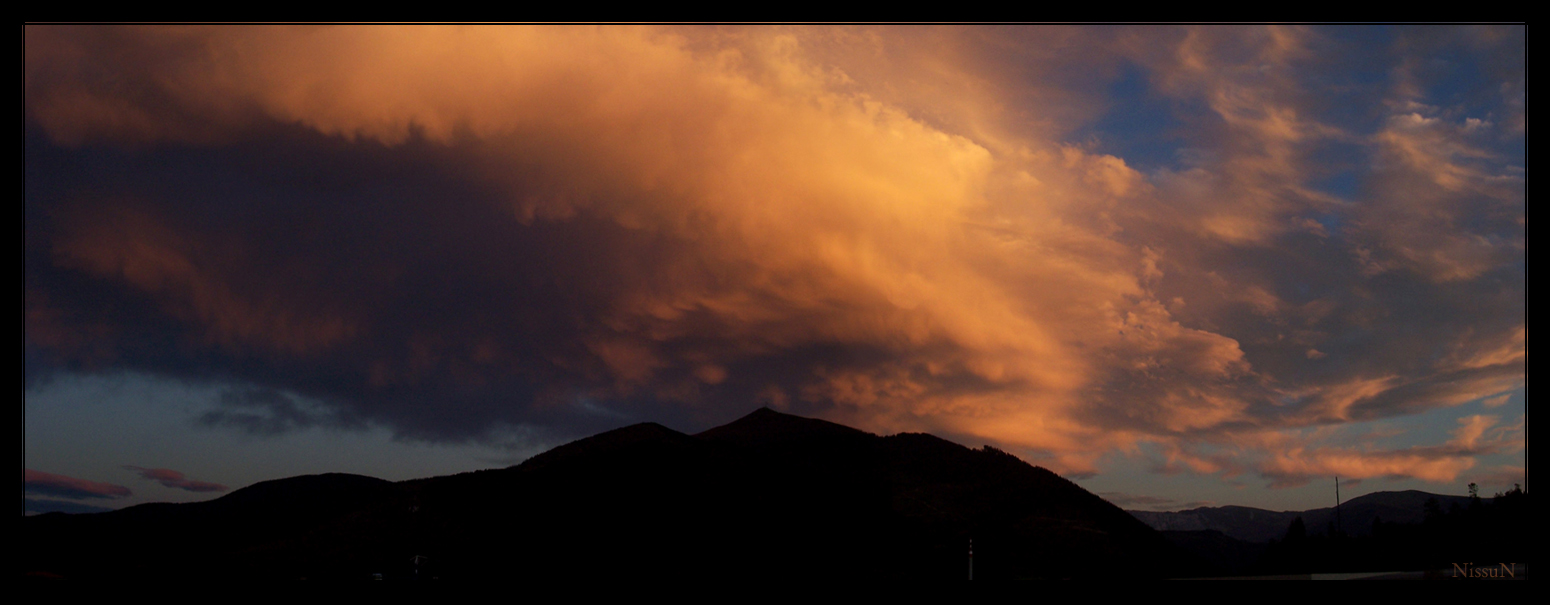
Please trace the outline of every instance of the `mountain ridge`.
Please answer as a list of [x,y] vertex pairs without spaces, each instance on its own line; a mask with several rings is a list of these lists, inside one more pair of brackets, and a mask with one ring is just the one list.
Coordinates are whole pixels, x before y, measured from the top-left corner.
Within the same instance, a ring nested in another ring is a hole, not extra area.
[[1386,523],[1420,523],[1424,516],[1424,502],[1434,497],[1443,509],[1455,505],[1468,506],[1469,497],[1437,494],[1415,490],[1373,492],[1352,498],[1340,504],[1338,519],[1335,506],[1297,511],[1275,511],[1246,506],[1228,505],[1213,507],[1201,507],[1171,512],[1130,510],[1126,511],[1154,529],[1161,531],[1216,531],[1234,539],[1257,543],[1283,539],[1292,520],[1300,517],[1310,532],[1322,534],[1337,521],[1343,533],[1353,536],[1364,536],[1370,533],[1374,520],[1380,519]]
[[1178,573],[1184,558],[1160,535],[1125,512],[1056,474],[989,447],[973,449],[929,435],[904,433],[884,437],[831,422],[760,409],[730,423],[692,435],[652,423],[639,423],[567,443],[510,467],[398,482],[341,474],[312,475],[255,484],[210,502],[160,507],[153,522],[140,515],[59,515],[24,519],[25,570],[77,577],[108,578],[176,571],[219,577],[256,570],[277,577],[416,577],[418,573],[450,578],[525,576],[544,579],[608,577],[647,579],[703,574],[748,579],[786,577],[963,578],[972,539],[977,578],[1081,577],[1116,573],[1150,578]]

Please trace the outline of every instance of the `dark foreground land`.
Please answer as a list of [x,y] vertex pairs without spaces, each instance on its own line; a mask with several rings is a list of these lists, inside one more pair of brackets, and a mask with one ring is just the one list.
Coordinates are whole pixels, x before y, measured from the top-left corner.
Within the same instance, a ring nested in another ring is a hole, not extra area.
[[972,539],[974,578],[1171,577],[1201,571],[1199,564],[1134,517],[1055,474],[993,448],[971,449],[926,434],[875,435],[828,422],[765,411],[693,436],[652,424],[638,424],[574,442],[508,468],[396,483],[355,475],[318,475],[263,482],[204,503],[143,505],[106,513],[23,518],[23,573],[38,577],[120,579],[174,576],[233,579],[493,578],[556,580],[705,577],[762,579],[823,576],[901,580],[967,579]]
[[1526,579],[1528,496],[1520,490],[1491,499],[1424,500],[1414,492],[1353,499],[1333,523],[1327,510],[1278,513],[1230,507],[1168,513],[1147,522],[1175,529],[1161,532],[1056,474],[993,448],[970,449],[923,433],[879,436],[836,424],[762,409],[728,425],[690,436],[647,422],[563,445],[514,467],[394,483],[363,476],[332,473],[262,482],[205,503],[142,505],[105,513],[23,517],[22,569],[26,577],[133,580],[173,577],[227,580],[496,578],[545,582],[682,578],[779,579],[827,577],[902,581],[979,579],[1099,578],[1115,579],[1247,576],[1307,577],[1311,574],[1388,571],[1452,578],[1455,567],[1487,579],[1504,562]]
[[1413,573],[1393,574],[1397,578],[1527,579],[1529,510],[1527,494],[1521,487],[1489,498],[1439,495],[1416,491],[1372,493],[1353,499],[1336,508],[1280,512],[1243,507],[1214,507],[1167,513],[1131,511],[1151,526],[1161,530],[1175,545],[1199,558],[1204,566],[1230,575],[1275,576],[1318,574],[1345,574],[1380,571]]

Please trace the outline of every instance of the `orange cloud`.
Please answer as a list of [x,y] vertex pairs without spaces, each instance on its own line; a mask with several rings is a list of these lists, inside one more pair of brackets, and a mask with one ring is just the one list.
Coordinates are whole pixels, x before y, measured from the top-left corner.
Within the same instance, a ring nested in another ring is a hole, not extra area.
[[[1507,238],[1485,236],[1461,214],[1482,204],[1512,220],[1519,186],[1468,139],[1489,126],[1402,113],[1366,135],[1322,117],[1305,75],[1327,59],[1329,41],[1314,27],[1200,28],[993,30],[972,29],[382,26],[216,27],[28,27],[23,86],[29,119],[59,148],[199,148],[257,170],[294,161],[239,196],[246,210],[219,215],[220,195],[187,200],[151,187],[139,197],[81,194],[55,217],[50,252],[57,268],[126,287],[237,360],[255,350],[292,372],[295,358],[323,367],[306,384],[408,425],[424,420],[437,400],[479,422],[546,418],[573,396],[694,410],[712,398],[729,406],[767,400],[878,430],[937,430],[1014,447],[1076,472],[1092,472],[1103,452],[1156,442],[1169,451],[1167,465],[1199,472],[1240,472],[1251,465],[1189,451],[1190,439],[1244,440],[1271,477],[1341,470],[1354,476],[1444,477],[1470,465],[1468,457],[1306,451],[1289,442],[1247,444],[1263,431],[1410,413],[1497,393],[1523,383],[1526,328],[1498,325],[1517,284],[1477,316],[1457,312],[1469,295],[1426,288],[1460,287],[1523,258],[1522,223],[1508,221]],[[1062,138],[1102,115],[1103,87],[1089,82],[1133,63],[1159,96],[1202,108],[1175,163],[1144,173],[1125,157]],[[1356,147],[1382,161],[1367,199],[1346,200],[1315,185],[1334,170],[1319,155],[1333,144]],[[1371,284],[1370,279],[1402,265],[1425,274],[1428,284]],[[309,187],[313,158],[326,158],[335,189]],[[263,146],[313,153],[297,161]],[[1426,352],[1407,336],[1449,350]]]
[[209,340],[227,345],[260,344],[290,353],[302,353],[326,347],[348,338],[356,329],[348,320],[309,308],[294,299],[295,289],[240,293],[229,286],[231,264],[266,262],[262,259],[223,259],[221,251],[208,249],[206,242],[195,242],[152,216],[120,204],[104,211],[80,212],[63,220],[69,231],[57,243],[53,252],[64,266],[79,268],[106,278],[121,280],[161,300],[173,314],[193,317],[206,328]]

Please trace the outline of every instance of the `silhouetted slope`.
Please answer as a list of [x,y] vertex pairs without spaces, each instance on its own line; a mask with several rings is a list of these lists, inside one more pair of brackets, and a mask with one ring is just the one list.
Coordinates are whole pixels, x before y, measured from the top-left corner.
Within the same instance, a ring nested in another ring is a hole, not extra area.
[[978,577],[1095,577],[1115,573],[1147,577],[1179,575],[1190,569],[1161,536],[1118,508],[1046,469],[1026,464],[1014,456],[989,447],[973,450],[929,435],[901,434],[883,439],[891,457],[893,508],[900,519],[900,534],[929,537],[933,552],[920,560],[933,561],[932,565],[945,565],[959,559],[969,537],[974,540]]
[[[1334,508],[1279,512],[1242,507],[1201,508],[1177,513],[1133,513],[1155,525],[1173,528],[1162,532],[1173,544],[1199,557],[1206,566],[1220,568],[1224,574],[1270,575],[1386,571],[1428,571],[1447,576],[1456,562],[1493,561],[1488,566],[1526,562],[1530,547],[1524,530],[1529,522],[1526,493],[1516,490],[1487,500],[1437,495],[1416,491],[1372,493],[1343,503],[1337,522]],[[1256,540],[1243,540],[1219,530],[1223,527]]]
[[731,516],[748,479],[735,475],[736,467],[712,445],[657,425],[643,424],[615,430],[562,446],[512,468],[420,481],[418,493],[426,523],[434,528],[424,549],[443,576],[528,576],[548,579],[589,577],[604,574],[613,578],[647,578],[693,573],[697,566],[720,564],[717,542],[721,526],[738,524]]
[[522,468],[531,471],[548,466],[581,463],[590,460],[606,460],[612,458],[626,458],[639,454],[640,450],[665,449],[685,451],[701,447],[697,441],[688,435],[673,430],[656,423],[640,423],[578,440],[539,454],[521,464]]
[[[1421,523],[1425,517],[1425,505],[1428,500],[1435,498],[1444,510],[1455,505],[1467,508],[1471,500],[1466,496],[1441,495],[1415,490],[1394,492],[1377,492],[1353,498],[1342,505],[1340,513],[1344,531],[1351,535],[1366,535],[1372,526],[1374,519],[1380,518],[1387,523]],[[1317,519],[1321,527],[1327,524],[1327,518],[1334,514],[1332,507],[1308,512],[1311,518]]]
[[1171,575],[1183,559],[1157,532],[1073,483],[993,448],[971,449],[928,435],[906,434],[882,437],[833,423],[761,410],[727,425],[690,436],[655,424],[632,425],[558,447],[514,467],[394,483],[330,474],[261,483],[208,503],[142,506],[100,515],[46,515],[24,520],[25,568],[70,576],[107,577],[178,571],[221,577],[248,574],[321,577],[408,576],[534,578],[546,581],[595,579],[857,577],[912,580],[967,577],[969,539],[974,539],[977,578]]
[[[1203,507],[1175,512],[1128,511],[1152,528],[1162,531],[1218,531],[1235,539],[1261,543],[1283,538],[1292,520],[1301,516],[1310,534],[1324,534],[1337,520],[1335,507],[1330,507],[1298,511],[1274,511],[1242,506]],[[1388,523],[1419,523],[1424,519],[1424,502],[1435,497],[1444,509],[1453,505],[1468,506],[1468,497],[1431,494],[1414,490],[1394,492],[1377,492],[1353,498],[1341,505],[1337,522],[1347,535],[1364,536],[1370,533],[1374,520],[1379,518]]]
[[1283,537],[1292,519],[1304,513],[1272,511],[1250,507],[1236,506],[1204,507],[1174,512],[1129,511],[1136,517],[1154,529],[1165,531],[1216,531],[1236,539],[1252,542],[1265,542]]
[[33,569],[64,569],[93,577],[130,577],[176,570],[207,578],[327,576],[357,574],[384,564],[373,557],[381,550],[382,512],[402,491],[398,485],[378,479],[348,474],[325,474],[261,482],[210,501],[184,504],[150,503],[99,514],[83,515],[50,514],[24,519],[23,542],[29,554],[23,560]]

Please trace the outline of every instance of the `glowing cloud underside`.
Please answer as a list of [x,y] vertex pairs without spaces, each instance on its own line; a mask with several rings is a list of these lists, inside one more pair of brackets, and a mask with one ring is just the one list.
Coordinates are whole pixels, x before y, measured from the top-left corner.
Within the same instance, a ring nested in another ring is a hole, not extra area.
[[[1445,444],[1396,449],[1323,447],[1305,428],[1409,415],[1503,393],[1526,384],[1524,172],[1496,147],[1525,137],[1521,62],[1506,71],[1488,123],[1426,97],[1415,62],[1396,58],[1402,78],[1361,90],[1378,117],[1339,117],[1317,90],[1339,46],[1317,30],[1213,28],[996,30],[556,27],[27,28],[24,78],[28,124],[62,150],[101,150],[163,176],[109,176],[28,198],[43,221],[28,229],[27,348],[39,367],[71,372],[126,368],[178,376],[236,379],[325,401],[334,417],[384,423],[408,437],[457,440],[510,424],[581,426],[594,406],[636,417],[722,418],[760,403],[884,431],[929,430],[995,442],[1069,473],[1092,472],[1100,455],[1156,444],[1169,470],[1262,474],[1283,485],[1325,474],[1452,480],[1482,453],[1510,450],[1524,425],[1474,416]],[[1098,118],[1104,87],[1067,86],[1076,71],[1112,79],[1123,68],[1142,71],[1153,94],[1193,111],[1174,163],[1146,172],[1072,134]],[[1462,33],[1476,49],[1523,44],[1523,28]],[[1343,169],[1359,184],[1345,192],[1320,185]],[[1017,81],[1005,56],[1027,57]],[[941,52],[910,51],[921,37]]]

